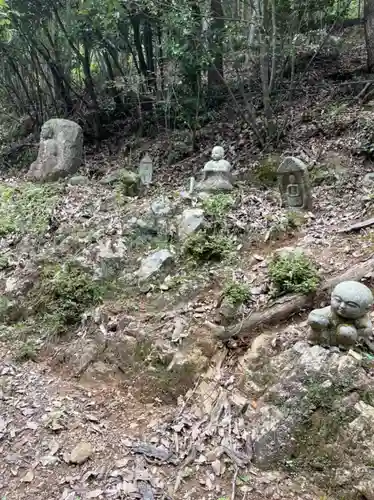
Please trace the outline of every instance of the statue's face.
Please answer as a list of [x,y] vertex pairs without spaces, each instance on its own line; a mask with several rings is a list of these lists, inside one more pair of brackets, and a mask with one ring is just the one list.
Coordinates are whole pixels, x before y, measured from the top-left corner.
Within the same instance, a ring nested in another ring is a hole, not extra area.
[[224,151],[222,147],[221,146],[217,146],[213,148],[212,153],[211,155],[212,159],[217,161],[223,158],[224,156]]
[[347,319],[358,319],[368,312],[372,304],[372,296],[370,290],[360,283],[348,282],[337,285],[332,293],[331,300],[331,308],[337,315]]
[[41,131],[41,136],[40,134],[41,139],[45,139],[43,140],[49,139],[53,137],[53,131],[48,127],[43,127]]

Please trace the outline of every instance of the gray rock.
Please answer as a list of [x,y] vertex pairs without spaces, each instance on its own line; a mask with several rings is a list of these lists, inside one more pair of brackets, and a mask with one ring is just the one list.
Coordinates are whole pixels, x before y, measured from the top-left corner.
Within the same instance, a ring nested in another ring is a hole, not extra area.
[[282,247],[278,249],[276,249],[272,254],[280,258],[286,258],[299,257],[304,254],[304,250],[302,248],[296,247]]
[[72,451],[69,458],[69,462],[75,464],[79,465],[82,464],[90,458],[93,454],[93,449],[91,444],[87,442],[81,442],[76,445],[76,446]]
[[122,239],[113,240],[108,238],[105,242],[101,241],[96,249],[96,259],[100,267],[96,271],[95,275],[100,278],[107,277],[114,275],[120,270],[123,269],[127,255],[127,249],[122,240]]
[[[353,357],[330,351],[318,346],[310,346],[305,342],[297,342],[292,348],[271,359],[261,369],[267,387],[257,402],[257,410],[251,423],[254,460],[257,465],[266,467],[279,461],[282,463],[299,452],[313,454],[323,453],[323,448],[318,448],[320,436],[311,434],[314,432],[318,433],[318,420],[316,429],[310,428],[304,423],[313,421],[313,414],[320,408],[324,408],[324,413],[320,414],[320,418],[339,419],[343,422],[345,418],[353,420],[351,404],[345,397],[356,387],[364,387],[367,382],[365,373]],[[248,377],[256,381],[256,373],[249,370]],[[347,412],[346,418],[341,416],[340,411]],[[313,446],[313,436],[317,441]]]
[[73,185],[85,185],[89,184],[89,180],[86,176],[76,176],[72,177],[68,180],[68,184]]
[[134,229],[138,230],[140,233],[148,235],[157,235],[158,231],[157,225],[154,217],[150,217],[138,218],[134,217],[130,222],[131,227]]
[[83,132],[81,127],[77,124],[69,120],[61,119],[51,119],[44,124],[41,131],[39,150],[37,160],[31,164],[27,177],[32,180],[45,182],[52,181],[74,174],[81,166],[83,154]]
[[373,172],[365,175],[363,179],[363,185],[368,188],[370,188],[374,187],[374,174]]
[[178,232],[179,237],[183,239],[200,229],[204,222],[204,210],[197,208],[185,209],[180,217]]
[[100,180],[100,183],[106,185],[120,184],[122,194],[126,196],[135,196],[139,194],[140,186],[140,179],[138,175],[134,172],[124,169],[120,169],[110,173]]
[[171,263],[174,259],[173,254],[169,250],[163,249],[155,252],[148,256],[142,260],[140,268],[136,273],[136,275],[140,281],[145,281],[151,278],[157,273],[164,267]]
[[101,179],[99,180],[100,184],[109,185],[111,185],[119,181],[119,178],[120,180],[122,170],[120,169],[119,169],[108,174]]
[[170,215],[172,212],[172,205],[170,201],[167,197],[163,196],[161,196],[152,202],[151,207],[151,211],[154,216],[159,217],[164,217]]

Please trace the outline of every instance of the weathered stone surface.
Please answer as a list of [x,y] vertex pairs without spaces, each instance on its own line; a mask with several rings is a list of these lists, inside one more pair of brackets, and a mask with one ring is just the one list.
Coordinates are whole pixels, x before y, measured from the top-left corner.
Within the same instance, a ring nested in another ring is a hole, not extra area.
[[39,276],[38,270],[30,265],[28,265],[24,268],[20,268],[16,269],[12,275],[7,278],[5,285],[4,293],[8,296],[13,298],[17,298],[26,295],[29,290],[33,287],[38,280]]
[[76,446],[72,451],[69,458],[69,462],[75,464],[79,465],[82,464],[88,460],[93,454],[93,449],[91,444],[87,442],[81,442],[76,445]]
[[142,260],[140,268],[136,273],[136,275],[140,281],[145,281],[149,279],[159,272],[162,268],[171,263],[174,259],[173,254],[169,250],[163,249],[153,253]]
[[106,185],[120,184],[121,193],[126,196],[136,196],[139,194],[140,186],[140,178],[136,173],[129,170],[124,169],[120,169],[110,173],[101,179],[99,183]]
[[[334,449],[337,453],[340,445],[350,445],[344,441],[344,433],[355,421],[355,409],[361,396],[352,397],[353,392],[370,386],[370,382],[356,360],[351,356],[329,351],[317,345],[311,346],[304,342],[297,342],[294,346],[265,363],[261,370],[266,386],[262,396],[256,401],[256,409],[251,415],[252,440],[255,464],[262,467],[272,467],[276,463],[284,463],[288,460],[300,460],[300,467],[307,466],[311,463],[318,462],[319,456],[323,459],[327,446],[332,447],[330,454],[334,458]],[[246,378],[256,382],[259,376],[259,371],[250,371],[250,365]],[[365,438],[373,431],[374,425],[372,419],[371,428]],[[340,426],[333,426],[334,421],[342,422]],[[348,464],[341,463],[342,468]]]
[[363,179],[363,185],[368,188],[373,188],[374,186],[374,174],[373,172],[365,175]]
[[285,258],[290,257],[291,259],[294,255],[296,257],[304,254],[304,250],[302,248],[296,247],[282,247],[278,249],[276,249],[273,253],[274,255],[279,257],[281,258]]
[[203,192],[224,192],[231,191],[233,188],[231,174],[231,166],[229,162],[224,159],[224,149],[220,146],[215,146],[212,151],[211,160],[204,166],[202,179],[195,187],[196,191]]
[[31,165],[28,174],[29,179],[39,181],[53,181],[74,174],[81,166],[83,154],[83,132],[81,127],[77,124],[69,120],[61,119],[51,119],[44,124],[41,131],[39,151],[37,160]]
[[197,208],[185,209],[180,217],[179,227],[178,230],[178,234],[181,239],[185,238],[196,231],[201,228],[204,222],[204,210]]
[[331,299],[331,305],[321,309],[315,309],[309,314],[308,321],[310,328],[309,340],[314,343],[318,343],[322,345],[339,346],[337,347],[348,348],[354,347],[357,341],[364,341],[368,339],[372,333],[372,325],[369,313],[372,307],[374,300],[373,295],[370,289],[361,283],[353,281],[346,281],[337,285],[332,292]]
[[123,171],[122,169],[118,169],[106,175],[101,179],[99,180],[100,184],[109,185],[110,185],[114,184],[120,180],[121,174]]
[[307,167],[300,159],[293,157],[286,157],[279,167],[277,172],[282,200],[282,205],[289,208],[302,209],[306,209],[310,210],[312,206],[311,192],[309,176]]
[[150,185],[152,183],[153,169],[153,164],[152,159],[148,153],[141,159],[139,166],[138,174],[142,184],[146,186]]
[[85,185],[89,184],[89,180],[87,177],[78,175],[70,178],[68,182],[69,185]]
[[121,238],[115,239],[113,238],[109,238],[104,241],[100,241],[95,251],[95,260],[99,266],[94,275],[101,278],[104,277],[108,277],[114,275],[124,267],[127,254],[127,249]]
[[172,206],[171,201],[165,196],[161,196],[153,201],[151,205],[151,210],[152,214],[156,217],[165,217],[171,215],[173,209]]

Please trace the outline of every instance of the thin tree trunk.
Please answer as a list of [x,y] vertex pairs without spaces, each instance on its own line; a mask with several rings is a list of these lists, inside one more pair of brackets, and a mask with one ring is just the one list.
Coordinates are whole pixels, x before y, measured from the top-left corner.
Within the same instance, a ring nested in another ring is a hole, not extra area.
[[134,15],[130,19],[133,30],[134,38],[134,43],[138,57],[139,65],[140,70],[145,79],[147,79],[147,66],[143,51],[143,47],[141,42],[140,27],[140,19],[138,15]]
[[270,138],[273,138],[275,134],[275,129],[273,119],[273,115],[271,107],[269,80],[268,44],[266,43],[266,39],[263,34],[267,35],[268,19],[268,9],[267,2],[264,0],[261,6],[260,0],[257,0],[257,15],[260,22],[258,29],[258,42],[260,49],[260,72],[262,88],[262,96],[264,111],[267,127],[267,131]]
[[374,0],[365,0],[364,7],[365,32],[365,36],[367,56],[367,67],[369,72],[374,72]]
[[156,92],[157,88],[155,70],[155,61],[153,47],[153,33],[152,26],[147,18],[144,22],[143,32],[144,38],[144,46],[146,58],[147,70],[147,82],[150,89],[154,89]]
[[215,86],[222,85],[223,81],[223,38],[225,25],[224,24],[224,14],[221,0],[211,0],[211,12],[212,20],[210,28],[210,51],[213,57],[212,64],[208,70],[208,88],[210,89]]
[[84,50],[84,54],[82,62],[85,79],[85,85],[92,102],[93,118],[92,123],[94,131],[95,140],[99,140],[101,135],[101,128],[99,112],[99,106],[96,94],[93,80],[90,67],[90,52],[87,40],[84,40],[83,45]]

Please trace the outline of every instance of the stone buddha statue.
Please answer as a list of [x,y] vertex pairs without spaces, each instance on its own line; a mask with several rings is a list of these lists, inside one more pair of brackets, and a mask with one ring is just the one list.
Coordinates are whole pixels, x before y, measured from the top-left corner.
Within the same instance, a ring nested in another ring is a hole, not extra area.
[[296,181],[296,177],[292,173],[289,177],[289,183],[287,186],[287,197],[288,205],[291,207],[297,207],[302,206],[303,202],[299,184]]
[[357,341],[367,341],[373,332],[369,312],[372,307],[374,300],[373,295],[370,289],[361,283],[353,281],[347,281],[338,284],[332,292],[330,306],[323,308],[314,310],[309,314],[308,321],[310,332],[308,340],[314,343],[325,345],[336,346],[345,349],[353,348]]
[[214,192],[231,191],[233,188],[231,181],[231,166],[229,162],[224,159],[224,149],[220,146],[215,146],[212,151],[211,156],[211,160],[206,163],[203,169],[203,174],[202,179],[196,186],[195,190],[202,192]]

